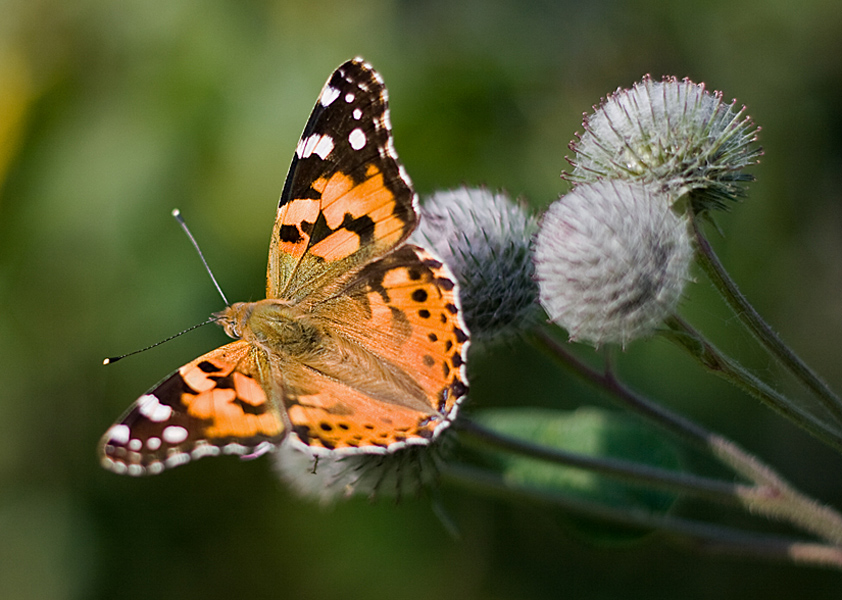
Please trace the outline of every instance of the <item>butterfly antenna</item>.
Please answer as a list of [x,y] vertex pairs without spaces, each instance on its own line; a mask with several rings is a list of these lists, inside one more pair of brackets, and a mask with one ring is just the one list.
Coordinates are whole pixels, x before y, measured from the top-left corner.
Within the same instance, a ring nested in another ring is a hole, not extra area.
[[108,365],[118,361],[126,357],[131,356],[150,349],[176,338],[188,332],[208,324],[214,323],[219,320],[219,317],[214,316],[201,323],[189,327],[175,334],[148,346],[119,356],[105,358],[103,361],[103,365]]
[[198,244],[183,218],[181,215],[180,210],[176,208],[172,210],[172,215],[180,225],[192,243],[198,254],[205,268],[218,292],[222,298],[226,306],[230,304],[216,279],[205,258]]

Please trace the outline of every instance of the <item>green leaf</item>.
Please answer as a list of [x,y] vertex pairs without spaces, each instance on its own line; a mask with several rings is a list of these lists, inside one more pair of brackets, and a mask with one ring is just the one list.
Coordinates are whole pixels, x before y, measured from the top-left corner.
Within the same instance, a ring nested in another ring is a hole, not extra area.
[[[680,470],[681,464],[679,450],[668,442],[664,434],[629,415],[589,407],[570,412],[541,409],[495,409],[482,411],[474,415],[475,420],[500,433],[546,447],[598,458],[617,459],[670,470]],[[508,452],[497,452],[495,457],[505,482],[517,487],[534,489],[543,493],[554,493],[619,509],[644,511],[648,513],[667,513],[677,498],[677,493],[636,485],[584,469],[565,466]],[[616,526],[577,517],[565,517],[565,521],[589,541],[604,543],[621,543],[638,539],[651,531]]]

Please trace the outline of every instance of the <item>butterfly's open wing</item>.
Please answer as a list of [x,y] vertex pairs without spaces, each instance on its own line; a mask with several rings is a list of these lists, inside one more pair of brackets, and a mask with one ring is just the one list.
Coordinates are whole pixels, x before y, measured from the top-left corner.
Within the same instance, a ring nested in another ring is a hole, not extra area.
[[428,443],[455,418],[458,405],[467,392],[465,366],[468,343],[467,329],[461,319],[457,286],[446,266],[420,247],[407,245],[365,266],[341,292],[313,307],[312,317],[318,320],[341,341],[343,362],[309,361],[297,381],[286,382],[284,400],[293,431],[299,440],[317,452],[321,449],[376,453],[395,450],[405,445]]
[[279,407],[267,394],[274,395],[265,375],[268,371],[265,356],[245,341],[237,341],[211,351],[179,369],[138,399],[121,419],[106,432],[100,443],[100,456],[103,466],[111,471],[133,475],[155,474],[167,468],[177,466],[202,457],[223,454],[249,455],[263,453],[280,443],[285,433],[285,425]]
[[408,177],[397,159],[392,140],[386,89],[379,74],[360,58],[341,64],[325,84],[296,149],[281,197],[271,240],[267,273],[267,298],[281,298],[297,302],[327,288],[344,274],[391,250],[407,238],[416,225],[415,194]]

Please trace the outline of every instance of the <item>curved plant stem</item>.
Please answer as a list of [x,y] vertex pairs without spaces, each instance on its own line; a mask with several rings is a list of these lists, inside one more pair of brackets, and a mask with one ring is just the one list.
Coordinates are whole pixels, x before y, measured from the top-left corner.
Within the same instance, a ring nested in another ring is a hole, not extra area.
[[807,365],[789,348],[762,318],[739,290],[724,268],[700,229],[698,219],[693,219],[693,230],[697,244],[697,259],[707,276],[743,324],[750,330],[757,340],[807,387],[816,395],[826,409],[842,424],[842,399]]
[[700,426],[637,394],[621,383],[609,372],[601,373],[590,367],[572,355],[546,329],[540,329],[536,332],[537,340],[549,353],[577,375],[607,391],[625,406],[649,419],[677,435],[710,451],[717,459],[755,485],[737,489],[741,504],[752,513],[790,522],[826,540],[842,546],[842,517],[835,511],[803,495],[793,488],[770,467],[731,441]]
[[616,524],[657,530],[671,536],[680,542],[707,551],[760,559],[771,560],[838,569],[842,569],[842,548],[833,545],[813,543],[802,540],[777,536],[753,534],[735,529],[673,516],[651,514],[641,510],[615,508],[580,500],[567,496],[505,482],[494,473],[478,468],[452,464],[442,471],[442,478],[449,483],[461,486],[470,491],[517,501],[542,504],[556,507],[585,516]]
[[700,362],[705,368],[747,392],[836,450],[842,453],[842,436],[816,417],[806,411],[753,375],[736,361],[721,352],[681,318],[674,315],[665,320],[666,329],[661,331],[662,335],[686,351]]
[[742,497],[751,493],[751,486],[723,481],[660,468],[624,460],[590,456],[542,446],[497,432],[475,421],[467,419],[459,419],[453,424],[461,432],[487,445],[528,457],[572,467],[584,469],[610,477],[649,486],[693,495],[714,501],[732,504],[740,504]]

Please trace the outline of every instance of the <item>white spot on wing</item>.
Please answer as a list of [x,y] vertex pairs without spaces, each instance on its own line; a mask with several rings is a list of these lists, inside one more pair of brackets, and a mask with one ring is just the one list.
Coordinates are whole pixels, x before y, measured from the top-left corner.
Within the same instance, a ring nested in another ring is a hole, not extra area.
[[131,432],[128,426],[123,424],[118,424],[111,427],[108,432],[109,441],[122,445],[126,445],[129,441]]
[[260,457],[275,448],[275,444],[268,441],[263,441],[255,447],[253,451],[249,454],[245,454],[240,457],[244,460],[249,460]]
[[398,164],[399,170],[400,175],[404,182],[411,188],[412,184],[408,174],[404,168],[402,164]]
[[164,428],[162,436],[164,441],[172,445],[176,445],[186,440],[188,436],[188,432],[186,428],[176,425],[171,425]]
[[193,459],[197,459],[201,458],[205,456],[215,456],[220,454],[220,449],[217,447],[206,443],[195,446],[191,453]]
[[320,138],[318,142],[313,149],[313,153],[317,154],[319,156],[324,160],[328,157],[334,146],[332,138],[326,135],[325,135]]
[[151,394],[145,394],[138,399],[138,409],[140,413],[151,421],[160,423],[169,419],[172,413],[172,408],[161,403],[158,398]]
[[358,108],[355,108],[352,113],[354,120],[360,120],[360,119],[362,115],[362,110]]
[[324,160],[327,158],[333,149],[334,143],[331,137],[327,135],[313,134],[311,136],[300,140],[296,150],[299,159],[303,159],[315,154]]
[[182,452],[183,453],[173,454],[168,457],[165,462],[167,467],[173,467],[185,464],[190,462],[190,455]]
[[143,444],[141,440],[136,438],[135,439],[131,439],[128,444],[129,451],[130,450],[136,452],[140,450],[141,449]]
[[125,474],[127,469],[126,465],[122,462],[116,461],[108,457],[104,457],[101,462],[102,466],[107,469],[118,474]]
[[337,99],[340,94],[339,90],[335,88],[330,86],[326,86],[322,92],[320,96],[319,100],[322,106],[326,107],[333,103]]
[[345,101],[346,103],[350,103],[354,101],[355,95],[352,93],[350,92],[345,95]]
[[157,437],[150,437],[146,443],[147,449],[154,452],[160,448],[161,444],[161,439]]
[[351,146],[354,150],[359,150],[365,146],[366,142],[366,137],[364,133],[360,128],[356,128],[349,134],[348,139]]
[[298,144],[296,148],[296,153],[299,158],[304,158],[312,153],[312,149],[317,141],[316,136],[309,136],[308,138],[304,138],[300,139]]
[[231,442],[223,447],[222,450],[223,454],[230,455],[242,455],[248,452],[248,448],[241,444],[235,442]]

